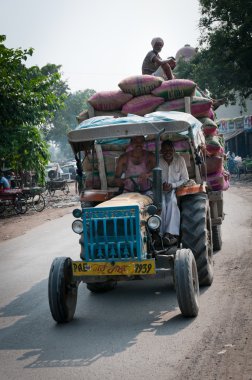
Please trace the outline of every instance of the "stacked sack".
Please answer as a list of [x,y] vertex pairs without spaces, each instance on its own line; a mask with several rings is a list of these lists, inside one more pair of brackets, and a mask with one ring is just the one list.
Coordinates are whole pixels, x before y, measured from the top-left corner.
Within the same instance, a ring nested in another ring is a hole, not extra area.
[[[207,117],[213,119],[212,102],[210,99],[199,96],[195,96],[196,85],[193,81],[185,79],[173,79],[166,82],[163,78],[150,75],[135,75],[123,79],[118,85],[121,90],[109,91],[102,91],[95,94],[88,99],[88,104],[92,106],[94,111],[94,116],[111,115],[118,117],[133,114],[141,116],[156,111],[178,111],[185,112],[185,106],[184,97],[191,96],[191,112],[194,117]],[[78,123],[90,117],[88,111],[83,111],[77,117]]]
[[198,118],[202,123],[202,127],[206,142],[205,151],[206,149],[206,173],[203,166],[203,175],[207,175],[207,183],[210,190],[218,191],[219,190],[227,190],[229,187],[229,173],[225,171],[224,166],[224,156],[225,158],[224,149],[224,140],[223,136],[218,133],[218,128],[216,123],[212,120],[208,118]]

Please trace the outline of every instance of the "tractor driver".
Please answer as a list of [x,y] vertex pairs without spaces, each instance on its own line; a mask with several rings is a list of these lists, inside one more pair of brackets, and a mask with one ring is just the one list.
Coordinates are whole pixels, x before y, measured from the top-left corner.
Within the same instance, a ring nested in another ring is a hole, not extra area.
[[161,156],[159,165],[162,170],[163,194],[161,218],[162,220],[161,229],[164,245],[169,246],[176,244],[180,229],[180,211],[177,204],[176,189],[181,186],[189,180],[189,176],[184,158],[176,153],[173,144],[169,139],[162,142],[161,149],[162,158]]
[[149,178],[152,174],[152,170],[155,166],[155,154],[144,149],[145,140],[144,136],[136,136],[131,138],[131,142],[130,146],[132,149],[125,153],[120,156],[117,163],[115,174],[115,183],[119,188],[123,188],[125,192],[132,192],[134,191],[144,193],[151,189],[151,184]]

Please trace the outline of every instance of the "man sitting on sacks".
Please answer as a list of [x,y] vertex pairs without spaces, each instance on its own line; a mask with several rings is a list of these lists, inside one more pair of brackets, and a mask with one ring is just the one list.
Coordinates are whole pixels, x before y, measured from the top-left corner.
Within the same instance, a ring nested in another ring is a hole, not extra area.
[[176,189],[181,186],[189,180],[189,176],[184,158],[176,153],[173,144],[170,140],[164,140],[161,145],[161,155],[159,165],[162,170],[163,194],[161,218],[162,221],[161,226],[161,232],[163,236],[163,242],[165,246],[175,245],[177,243],[177,239],[179,235],[180,225],[180,211],[177,204]]
[[165,79],[165,80],[169,80],[174,78],[172,71],[176,65],[176,61],[174,57],[171,57],[165,60],[162,60],[159,54],[164,46],[164,42],[162,38],[158,37],[152,39],[151,43],[153,50],[149,51],[143,61],[142,68],[142,74],[152,75],[161,77]]
[[152,170],[155,166],[155,154],[144,149],[145,140],[144,136],[136,136],[131,138],[130,150],[120,156],[117,163],[115,174],[115,185],[122,189],[122,187],[124,192],[136,192],[147,193],[151,188],[151,183],[149,178],[152,174]]

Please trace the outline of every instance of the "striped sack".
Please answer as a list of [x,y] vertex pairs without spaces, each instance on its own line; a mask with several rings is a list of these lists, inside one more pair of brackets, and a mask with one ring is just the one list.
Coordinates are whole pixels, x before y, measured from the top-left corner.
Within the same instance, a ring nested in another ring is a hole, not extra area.
[[203,164],[201,167],[203,176],[204,175],[209,175],[218,173],[222,173],[224,169],[223,164],[223,157],[219,156],[209,156],[211,157],[206,157],[206,173],[205,171],[205,167]]
[[212,120],[209,118],[198,118],[202,123],[202,129],[205,136],[214,135],[216,135],[218,132],[218,127],[216,123]]
[[196,85],[193,81],[185,79],[173,79],[168,81],[164,81],[161,85],[152,91],[153,95],[162,97],[166,100],[172,100],[194,95]]
[[118,84],[121,90],[134,96],[136,96],[147,95],[151,93],[151,91],[160,86],[160,85],[163,81],[163,79],[162,78],[150,75],[138,75],[134,76],[131,76],[124,79]]
[[225,177],[223,173],[217,173],[215,174],[214,174],[207,176],[207,185],[209,186],[210,190],[216,191],[223,190],[227,190],[229,187],[229,182]]
[[118,90],[114,90],[116,91],[104,91],[98,92],[90,97],[87,101],[93,106],[95,110],[102,111],[106,111],[121,110],[122,106],[127,102],[133,97],[131,94],[127,94],[122,91]]
[[155,110],[160,104],[164,102],[164,99],[160,97],[157,97],[153,95],[142,95],[144,96],[139,96],[134,98],[124,105],[122,109],[122,112],[127,115],[128,114],[133,114],[141,116],[143,116],[148,113],[155,111]]
[[216,136],[207,136],[206,139],[206,150],[209,156],[218,155],[222,155],[224,151],[224,144],[223,137],[219,135],[214,135]]
[[[197,97],[192,97],[191,100],[191,114],[195,117],[209,117],[209,109],[210,111],[212,105],[212,101],[210,99]],[[174,100],[171,100],[164,103],[160,106],[158,108],[156,111],[174,111],[172,110],[178,111],[185,112],[185,103],[184,99],[178,99]]]

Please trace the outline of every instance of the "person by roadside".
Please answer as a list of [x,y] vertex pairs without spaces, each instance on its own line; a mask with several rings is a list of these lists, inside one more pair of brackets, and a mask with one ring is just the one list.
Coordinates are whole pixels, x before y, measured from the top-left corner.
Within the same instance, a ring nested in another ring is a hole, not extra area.
[[5,176],[4,178],[3,172],[0,172],[0,191],[3,191],[10,190],[11,187],[9,182]]
[[175,245],[178,239],[180,228],[180,211],[177,203],[176,188],[180,187],[189,180],[189,176],[184,158],[176,153],[173,144],[170,140],[164,140],[161,145],[161,155],[159,165],[162,170],[163,193],[161,217],[162,221],[161,227],[161,231],[163,238],[164,245],[168,246]]
[[166,80],[169,80],[174,78],[172,70],[176,65],[176,61],[174,57],[171,57],[163,61],[159,54],[164,46],[164,42],[162,38],[157,37],[152,39],[151,43],[153,50],[149,51],[145,57],[143,61],[142,68],[142,75],[150,75],[159,76]]

